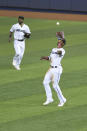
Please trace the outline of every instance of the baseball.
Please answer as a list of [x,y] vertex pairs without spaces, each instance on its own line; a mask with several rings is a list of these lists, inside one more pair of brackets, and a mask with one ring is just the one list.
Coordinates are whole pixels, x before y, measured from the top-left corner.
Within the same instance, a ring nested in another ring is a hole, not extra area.
[[57,21],[56,25],[60,25],[59,21],[58,23]]

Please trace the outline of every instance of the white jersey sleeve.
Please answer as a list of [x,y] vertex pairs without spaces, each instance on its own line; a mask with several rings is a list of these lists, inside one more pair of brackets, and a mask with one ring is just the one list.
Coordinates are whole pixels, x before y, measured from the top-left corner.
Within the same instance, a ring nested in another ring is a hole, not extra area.
[[10,30],[10,32],[14,32],[15,30],[15,25],[13,25]]
[[30,29],[26,24],[26,28],[25,32],[29,34],[31,34]]

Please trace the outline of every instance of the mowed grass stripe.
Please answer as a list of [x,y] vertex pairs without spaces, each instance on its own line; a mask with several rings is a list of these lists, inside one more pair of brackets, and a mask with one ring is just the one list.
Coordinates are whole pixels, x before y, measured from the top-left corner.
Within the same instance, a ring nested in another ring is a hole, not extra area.
[[[30,79],[18,81],[10,82],[7,84],[7,83],[0,86],[0,101],[5,101],[22,97],[27,96],[31,96],[35,94],[39,94],[44,92],[44,89],[42,83],[43,78],[39,78],[35,79]],[[70,73],[64,73],[62,77],[61,76],[61,80],[60,85],[63,90],[69,88],[69,89],[74,88],[75,91],[75,88],[80,88],[82,85],[82,90],[84,85],[85,87],[87,84],[86,78],[86,74],[85,71],[79,72],[79,71],[75,73],[74,72]],[[72,80],[72,83],[72,85],[71,83],[70,85],[71,81],[67,81],[70,79]],[[82,77],[79,76],[83,75],[82,76]],[[64,83],[62,82],[65,81]],[[37,87],[35,86],[38,85]],[[34,80],[34,84],[33,82]]]
[[[25,117],[28,118],[28,117],[32,117],[32,116],[38,116],[38,115],[41,115],[45,113],[45,114],[49,114],[49,112],[55,112],[56,111],[56,113],[57,113],[59,118],[58,121],[60,121],[60,117],[62,117],[63,119],[66,119],[69,117],[72,119],[72,117],[71,116],[68,116],[65,118],[63,116],[59,115],[60,112],[60,110],[61,112],[65,112],[66,111],[68,114],[69,110],[72,110],[72,114],[74,110],[74,113],[77,113],[76,116],[73,116],[73,117],[76,117],[77,116],[78,118],[79,116],[77,115],[78,113],[83,116],[82,117],[84,117],[86,115],[87,116],[87,114],[84,111],[83,114],[80,114],[81,113],[79,108],[81,108],[82,109],[83,107],[86,109],[86,100],[85,103],[82,103],[82,101],[80,102],[79,100],[78,104],[73,103],[75,102],[75,100],[74,97],[71,98],[72,101],[68,101],[68,103],[66,105],[63,109],[60,108],[59,110],[58,107],[56,105],[55,101],[54,104],[52,104],[48,107],[46,106],[46,107],[43,107],[41,101],[42,100],[42,95],[38,95],[38,97],[36,95],[34,95],[30,97],[28,96],[28,97],[25,97],[20,99],[12,100],[11,101],[3,102],[2,107],[4,107],[4,114],[3,114],[6,117],[6,119],[4,119],[5,121],[2,122],[6,122],[6,121],[9,121],[12,120],[13,121],[14,120],[26,118]],[[77,100],[79,99],[78,94],[77,97],[76,96]],[[5,108],[8,105],[9,105],[8,108]],[[32,110],[34,107],[36,110]],[[15,113],[17,113],[17,116],[15,116]],[[38,99],[34,100],[35,97]],[[76,109],[78,110],[78,112],[76,112]],[[3,117],[1,116],[3,121]],[[79,91],[79,88],[78,88],[78,91]],[[40,100],[39,98],[41,98]],[[38,106],[38,104],[40,105]],[[84,106],[82,106],[84,104]],[[56,107],[54,108],[54,106]],[[0,110],[2,110],[2,108]],[[6,117],[6,115],[8,116]],[[33,103],[33,102],[35,102]],[[27,107],[25,108],[25,107]],[[28,110],[30,110],[28,111]],[[24,113],[22,114],[22,113]],[[74,91],[74,90],[73,91]],[[82,97],[83,98],[83,97]],[[39,109],[40,109],[40,110]],[[64,114],[65,115],[65,114]],[[8,123],[8,122],[7,123]]]
[[[15,131],[15,128],[18,131],[18,129],[22,128],[20,127],[24,128],[22,130],[24,131],[25,127],[27,129],[29,128],[30,130],[34,129],[32,130],[36,129],[37,130],[41,128],[42,127],[44,127],[42,128],[46,130],[49,129],[47,130],[52,129],[52,131],[55,127],[56,131],[57,131],[57,128],[59,128],[59,130],[63,130],[64,131],[64,126],[66,125],[68,127],[66,128],[65,129],[73,131],[76,129],[84,129],[82,128],[86,127],[86,116],[87,116],[84,112],[85,109],[86,111],[86,107],[84,105],[83,107],[77,106],[76,108],[64,109],[52,111],[53,110],[50,111],[52,112],[48,111],[50,112],[45,114],[44,113],[41,109],[40,112],[41,110],[41,114],[38,114],[34,116],[28,117],[28,116],[24,118],[15,120],[12,120],[12,122],[10,121],[1,125],[3,125],[3,127],[8,127],[6,128],[5,128],[6,130],[9,126],[10,128],[9,127],[10,131],[13,127],[13,131]],[[49,107],[47,108],[45,106],[45,110],[43,110],[47,112],[47,110],[48,108],[49,110]],[[83,125],[82,122],[81,118],[83,119],[84,123]],[[80,122],[81,124],[81,125],[77,127],[77,126]],[[62,113],[64,115],[59,115]],[[34,124],[34,127],[31,125]],[[52,109],[51,106],[50,106],[50,110],[51,108]],[[81,111],[79,109],[80,107]],[[69,128],[72,127],[71,129]],[[42,122],[41,120],[42,118]],[[50,120],[50,124],[49,122]]]

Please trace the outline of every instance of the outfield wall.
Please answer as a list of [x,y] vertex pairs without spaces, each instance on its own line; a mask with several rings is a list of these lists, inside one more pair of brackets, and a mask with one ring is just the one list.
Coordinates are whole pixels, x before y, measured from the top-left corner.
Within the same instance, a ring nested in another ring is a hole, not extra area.
[[15,7],[20,8],[18,7],[23,8],[39,9],[44,9],[57,10],[70,11],[74,11],[87,12],[87,0],[0,0],[0,7]]

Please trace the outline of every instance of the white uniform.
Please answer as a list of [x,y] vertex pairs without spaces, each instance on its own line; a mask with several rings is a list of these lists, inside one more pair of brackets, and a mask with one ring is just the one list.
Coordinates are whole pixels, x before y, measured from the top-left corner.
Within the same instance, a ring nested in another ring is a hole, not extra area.
[[24,35],[25,33],[29,33],[30,34],[31,33],[29,27],[26,25],[25,24],[21,27],[19,23],[15,24],[11,27],[10,32],[14,32],[14,43],[15,55],[13,59],[13,65],[15,63],[16,66],[20,66],[21,60],[22,60],[25,49],[25,40]]
[[[51,89],[49,85],[50,81],[51,83],[52,81],[53,87],[55,90],[58,96],[60,103],[64,103],[65,101],[65,99],[62,93],[58,84],[60,79],[61,73],[62,75],[62,70],[63,70],[61,65],[61,61],[65,53],[65,50],[62,48],[53,48],[51,53],[49,57],[49,58],[51,62],[50,66],[51,66],[47,73],[46,73],[43,83],[45,88],[47,99],[47,101],[51,101],[52,99],[52,94]],[[61,55],[57,54],[58,51],[62,51],[62,54]]]

